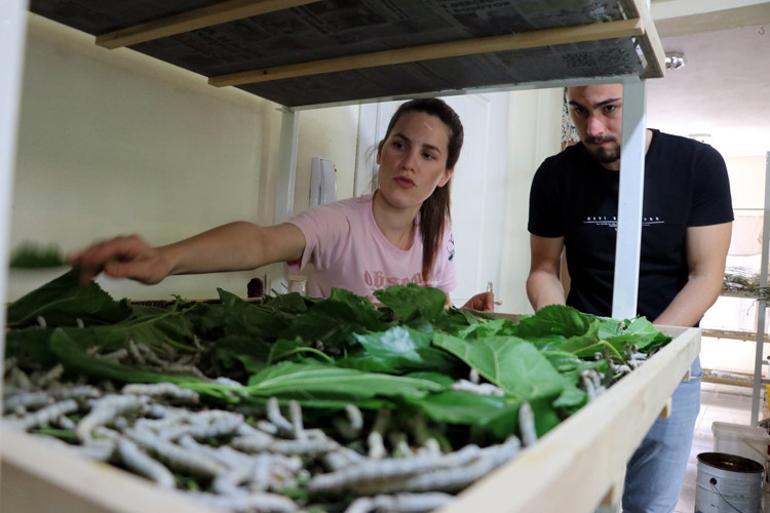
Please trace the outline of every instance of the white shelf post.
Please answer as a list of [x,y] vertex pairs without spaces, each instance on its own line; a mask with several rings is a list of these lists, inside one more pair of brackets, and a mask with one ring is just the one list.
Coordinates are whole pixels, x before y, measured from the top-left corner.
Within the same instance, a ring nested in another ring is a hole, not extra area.
[[644,183],[645,139],[645,87],[643,82],[637,78],[624,81],[624,87],[620,179],[618,205],[618,221],[613,292],[612,317],[618,319],[631,318],[637,314],[637,301],[639,278],[639,264],[641,241]]
[[[7,292],[8,258],[10,251],[10,231],[11,205],[16,148],[18,112],[21,96],[20,86],[22,75],[22,67],[26,29],[26,18],[27,0],[2,0],[0,4],[0,71],[0,138],[0,213],[0,287],[0,296],[4,304]],[[0,375],[2,375],[5,350],[5,335],[0,335]],[[0,333],[5,333],[6,310],[3,306],[0,310]],[[0,393],[3,385],[0,381]]]
[[284,222],[290,218],[293,212],[297,157],[299,114],[290,108],[282,108],[281,131],[279,145],[279,175],[276,182],[276,192],[274,222],[276,224]]
[[[761,392],[763,382],[762,369],[764,354],[764,340],[766,321],[767,301],[763,299],[757,299],[757,315],[755,361],[753,384],[751,419],[751,425],[758,425],[759,420]],[[770,151],[766,155],[765,190],[763,210],[763,225],[762,248],[760,271],[760,286],[763,290],[768,284],[768,270],[770,242]]]

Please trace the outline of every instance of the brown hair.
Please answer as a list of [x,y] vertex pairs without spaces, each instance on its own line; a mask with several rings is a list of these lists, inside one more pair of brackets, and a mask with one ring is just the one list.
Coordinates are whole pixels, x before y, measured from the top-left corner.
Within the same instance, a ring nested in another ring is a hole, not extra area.
[[[450,208],[450,192],[451,178],[443,187],[436,187],[431,196],[424,201],[420,208],[420,229],[423,246],[422,273],[423,280],[427,282],[430,277],[446,222],[451,219]],[[459,158],[464,136],[463,127],[459,117],[455,111],[443,101],[437,98],[423,98],[409,101],[400,105],[390,121],[383,142],[387,139],[397,121],[403,114],[411,112],[422,112],[436,117],[442,121],[449,131],[449,138],[445,168],[452,169]]]

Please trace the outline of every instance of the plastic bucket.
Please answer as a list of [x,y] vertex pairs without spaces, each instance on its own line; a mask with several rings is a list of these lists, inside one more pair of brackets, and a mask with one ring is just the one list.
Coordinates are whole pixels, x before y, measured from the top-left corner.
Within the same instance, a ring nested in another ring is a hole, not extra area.
[[714,451],[717,452],[731,454],[751,459],[765,466],[768,459],[768,446],[770,443],[770,436],[765,428],[720,422],[714,422],[712,425],[712,431],[714,435]]
[[753,460],[725,453],[712,452],[698,454],[695,505],[695,513],[760,513],[762,483],[764,467]]

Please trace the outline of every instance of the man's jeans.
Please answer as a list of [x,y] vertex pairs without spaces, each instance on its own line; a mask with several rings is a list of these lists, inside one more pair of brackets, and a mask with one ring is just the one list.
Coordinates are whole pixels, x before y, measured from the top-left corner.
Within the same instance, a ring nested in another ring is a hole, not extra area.
[[692,443],[694,427],[700,406],[700,387],[702,374],[699,358],[692,363],[690,381],[681,383],[676,389],[672,397],[671,417],[656,421],[628,463],[622,502],[624,513],[671,513],[677,504],[687,466]]

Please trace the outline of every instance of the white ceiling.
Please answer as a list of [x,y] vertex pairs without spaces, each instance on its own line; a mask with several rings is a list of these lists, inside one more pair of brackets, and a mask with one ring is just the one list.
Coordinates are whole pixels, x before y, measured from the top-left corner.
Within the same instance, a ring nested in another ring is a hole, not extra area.
[[710,140],[706,140],[726,157],[763,155],[770,150],[770,25],[692,34],[662,39],[665,50],[685,52],[687,63],[685,67],[677,71],[668,70],[664,79],[647,80],[647,125],[671,133],[689,136],[696,134],[711,134]]

